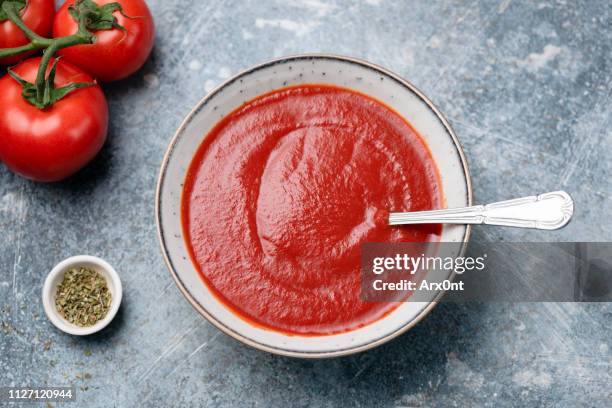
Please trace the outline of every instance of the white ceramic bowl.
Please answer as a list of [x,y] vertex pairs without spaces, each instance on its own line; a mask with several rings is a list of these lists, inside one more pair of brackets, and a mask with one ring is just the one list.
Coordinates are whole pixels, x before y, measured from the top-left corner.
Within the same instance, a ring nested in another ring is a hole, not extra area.
[[[265,351],[289,356],[319,358],[350,354],[382,344],[412,327],[434,307],[436,299],[444,293],[434,293],[428,302],[405,302],[385,317],[364,327],[344,333],[324,336],[308,336],[290,335],[254,326],[237,315],[216,299],[199,275],[189,256],[181,224],[181,195],[186,172],[197,149],[209,131],[222,117],[256,96],[287,86],[312,83],[327,84],[350,88],[373,97],[391,107],[406,119],[420,134],[426,142],[439,169],[447,208],[472,205],[472,195],[470,177],[462,149],[447,121],[426,97],[412,85],[388,70],[360,60],[332,55],[309,54],[281,58],[264,63],[242,72],[226,81],[206,96],[185,119],[170,143],[161,167],[156,196],[156,217],[160,242],[165,260],[180,290],[196,310],[221,330],[244,343]],[[470,230],[469,226],[444,226],[441,241],[467,243]]]
[[[55,266],[48,275],[43,286],[42,299],[44,310],[50,321],[59,329],[67,333],[75,335],[88,335],[99,331],[106,327],[113,319],[117,313],[122,299],[122,285],[119,276],[113,267],[105,261],[97,257],[85,255],[78,255],[66,259]],[[65,272],[72,268],[77,268],[79,267],[86,267],[98,271],[106,280],[112,297],[111,306],[106,316],[95,324],[87,327],[81,327],[73,324],[64,318],[58,311],[55,305],[55,299],[58,285],[62,282]]]

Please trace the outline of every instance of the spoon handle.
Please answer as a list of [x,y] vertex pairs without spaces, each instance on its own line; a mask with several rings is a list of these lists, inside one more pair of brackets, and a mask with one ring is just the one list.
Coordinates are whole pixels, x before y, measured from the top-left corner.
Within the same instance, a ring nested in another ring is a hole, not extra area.
[[569,194],[563,191],[556,191],[534,196],[520,198],[483,205],[460,208],[415,212],[389,213],[389,225],[424,224],[444,223],[449,224],[484,224],[550,230],[558,229],[566,225],[572,217],[574,208],[573,201]]

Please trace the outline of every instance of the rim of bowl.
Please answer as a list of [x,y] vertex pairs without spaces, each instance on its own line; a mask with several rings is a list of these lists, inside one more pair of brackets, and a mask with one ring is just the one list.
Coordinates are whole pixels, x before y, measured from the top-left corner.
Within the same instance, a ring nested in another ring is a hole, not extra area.
[[[158,239],[166,266],[170,272],[175,283],[183,295],[195,310],[217,328],[229,336],[247,345],[259,350],[282,356],[311,359],[340,357],[358,353],[377,347],[401,335],[416,325],[431,312],[445,292],[441,291],[416,317],[397,330],[369,343],[357,347],[335,351],[323,352],[295,352],[273,347],[254,341],[231,329],[211,315],[203,306],[198,303],[184,286],[173,266],[167,250],[161,224],[161,187],[164,181],[169,158],[177,141],[192,118],[201,108],[205,104],[226,86],[247,74],[284,61],[307,59],[329,59],[352,63],[376,70],[392,78],[412,92],[424,102],[440,121],[453,142],[461,162],[467,190],[468,207],[473,204],[473,193],[471,176],[463,148],[450,124],[446,118],[426,95],[410,82],[399,75],[381,66],[359,58],[351,57],[328,53],[302,53],[272,59],[240,71],[224,81],[205,95],[184,118],[172,138],[164,154],[158,177],[155,196],[155,215]],[[471,226],[467,224],[459,256],[463,256],[471,234]],[[456,274],[454,270],[449,279],[453,280]]]
[[[68,258],[60,262],[50,271],[45,280],[42,291],[42,300],[45,313],[52,324],[60,330],[66,333],[79,336],[89,335],[98,332],[108,326],[118,312],[122,299],[122,284],[119,276],[115,269],[107,262],[99,257],[88,255],[77,255]],[[73,266],[83,265],[84,264],[94,264],[105,271],[108,275],[113,286],[114,290],[111,302],[111,306],[105,317],[92,326],[80,327],[68,322],[60,315],[52,301],[53,291],[57,289],[53,284],[54,278],[68,269]]]

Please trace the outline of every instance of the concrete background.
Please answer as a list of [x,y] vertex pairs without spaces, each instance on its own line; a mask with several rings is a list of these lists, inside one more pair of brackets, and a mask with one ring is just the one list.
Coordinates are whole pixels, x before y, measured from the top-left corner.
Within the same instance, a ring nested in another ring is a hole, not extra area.
[[[611,402],[612,304],[541,303],[537,304],[442,304],[414,329],[384,347],[350,357],[323,361],[304,361],[273,356],[249,348],[220,333],[196,313],[180,295],[162,261],[156,237],[153,214],[155,182],[162,155],[176,127],[198,100],[230,74],[272,57],[308,51],[329,52],[365,58],[397,72],[421,88],[448,117],[463,144],[472,170],[476,200],[484,202],[559,189],[570,191],[576,202],[576,216],[568,228],[551,233],[495,228],[475,228],[474,240],[611,241],[612,147],[612,7],[609,1],[441,1],[405,2],[385,0],[351,1],[242,1],[149,1],[157,26],[157,46],[145,67],[130,79],[105,86],[112,114],[108,143],[91,165],[68,181],[49,185],[31,183],[0,167],[0,385],[76,385],[80,407],[185,406],[535,406],[605,406]],[[114,265],[123,279],[125,294],[120,314],[109,328],[99,334],[82,339],[60,333],[46,320],[39,299],[44,276],[60,259],[82,253],[102,256]]]

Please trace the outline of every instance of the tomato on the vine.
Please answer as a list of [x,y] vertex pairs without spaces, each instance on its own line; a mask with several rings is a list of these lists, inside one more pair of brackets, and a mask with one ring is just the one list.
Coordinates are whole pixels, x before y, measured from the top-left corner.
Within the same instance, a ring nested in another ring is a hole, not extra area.
[[[22,85],[8,74],[0,79],[0,159],[11,170],[27,178],[39,181],[58,181],[71,175],[83,167],[99,152],[106,138],[108,126],[108,108],[106,99],[100,87],[95,84],[74,90],[43,109],[33,105],[24,98]],[[57,62],[54,84],[58,88],[77,83],[90,83],[94,80],[79,68],[61,60]],[[41,58],[37,57],[23,61],[12,69],[13,74],[28,82],[34,84]]]
[[[48,37],[51,33],[55,12],[54,0],[29,0],[24,2],[24,6],[20,13],[21,18],[27,27],[43,37]],[[27,44],[31,41],[25,35],[22,30],[4,16],[0,16],[0,48],[10,48],[19,47]],[[35,51],[29,51],[13,56],[0,59],[0,65],[11,65],[21,60]],[[0,5],[2,4],[4,0],[0,0]]]
[[[112,14],[116,19],[116,26],[110,29],[97,30],[93,32],[96,38],[93,44],[77,45],[62,49],[57,53],[68,61],[82,68],[94,77],[102,81],[113,81],[125,78],[139,69],[147,59],[152,49],[154,41],[154,25],[152,16],[149,9],[144,0],[93,0],[97,5],[101,6],[111,3],[118,3],[122,10],[115,10]],[[55,18],[53,28],[53,37],[60,37],[74,34],[78,29],[77,23],[69,11],[75,0],[67,0],[58,11]]]

